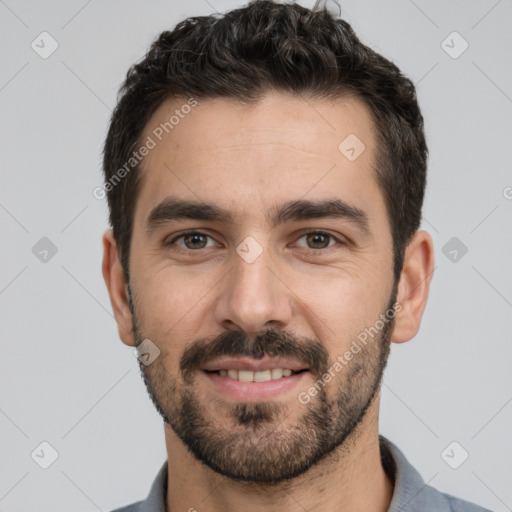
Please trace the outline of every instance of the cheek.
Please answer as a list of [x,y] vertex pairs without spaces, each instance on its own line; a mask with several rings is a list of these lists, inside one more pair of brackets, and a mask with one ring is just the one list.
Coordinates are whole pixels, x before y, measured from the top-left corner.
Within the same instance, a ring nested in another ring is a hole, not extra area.
[[138,289],[136,308],[140,334],[156,342],[164,354],[174,360],[183,352],[185,342],[197,336],[197,318],[202,307],[201,297],[207,292],[203,289],[206,285],[204,279],[196,279],[186,274],[168,271],[162,271],[154,274],[146,274]]
[[313,334],[323,343],[333,362],[337,356],[342,356],[349,348],[352,342],[368,327],[374,325],[382,311],[383,304],[388,302],[383,285],[373,286],[370,282],[346,278],[337,280],[332,279],[323,283],[309,283],[309,286],[302,288],[297,285],[294,290],[301,299],[296,305],[301,310],[297,313],[307,319],[307,325],[305,329],[313,329]]

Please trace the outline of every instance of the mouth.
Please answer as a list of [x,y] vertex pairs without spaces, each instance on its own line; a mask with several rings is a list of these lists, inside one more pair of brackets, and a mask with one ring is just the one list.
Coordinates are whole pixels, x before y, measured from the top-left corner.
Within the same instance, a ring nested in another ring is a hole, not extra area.
[[295,370],[287,368],[275,368],[255,371],[234,369],[234,368],[229,369],[214,370],[204,370],[206,373],[215,374],[219,376],[242,382],[265,382],[279,379],[308,371],[307,369]]
[[245,401],[260,401],[278,397],[284,399],[295,390],[297,395],[300,390],[299,385],[303,386],[305,381],[312,372],[302,363],[284,358],[265,358],[258,360],[247,358],[222,358],[204,365],[200,373],[208,380],[208,393],[221,394],[223,398],[230,398]]

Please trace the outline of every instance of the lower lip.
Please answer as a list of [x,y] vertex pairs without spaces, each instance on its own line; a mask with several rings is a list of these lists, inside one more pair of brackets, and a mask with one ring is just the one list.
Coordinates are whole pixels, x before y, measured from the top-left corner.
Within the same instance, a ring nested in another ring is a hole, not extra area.
[[298,387],[304,382],[304,379],[309,378],[310,372],[305,371],[285,377],[280,378],[263,382],[243,382],[211,372],[200,371],[208,380],[214,390],[237,400],[250,401],[259,401],[277,397]]

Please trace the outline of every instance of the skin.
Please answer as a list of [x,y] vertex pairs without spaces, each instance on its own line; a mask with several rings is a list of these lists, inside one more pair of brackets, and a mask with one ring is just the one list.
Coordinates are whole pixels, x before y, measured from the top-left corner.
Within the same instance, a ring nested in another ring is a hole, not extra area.
[[[333,102],[323,99],[309,100],[271,92],[254,106],[240,105],[226,99],[202,100],[144,159],[143,182],[136,205],[130,257],[130,287],[133,294],[137,328],[141,335],[156,342],[163,354],[157,365],[171,381],[180,384],[179,364],[185,349],[193,340],[212,338],[232,329],[254,335],[270,327],[320,341],[332,360],[349,349],[351,341],[367,326],[373,325],[388,304],[393,288],[393,260],[391,232],[383,195],[374,178],[376,146],[375,129],[369,109],[357,99],[344,98]],[[345,442],[298,477],[272,486],[235,481],[198,462],[169,425],[164,423],[169,472],[167,510],[249,511],[356,510],[388,511],[394,486],[381,465],[378,441],[379,395],[377,391],[363,418]],[[406,342],[416,335],[426,303],[434,264],[432,239],[426,231],[417,231],[407,247],[396,299],[401,307],[395,318],[390,340],[395,343]],[[289,222],[271,229],[264,217],[272,207],[290,200],[339,198],[366,212],[372,235],[364,235],[353,222],[343,219],[323,219]],[[122,342],[131,347],[138,343],[128,292],[112,230],[103,235],[104,257],[102,269]],[[212,202],[232,211],[234,224],[187,220],[164,224],[148,234],[144,225],[151,209],[168,196]],[[222,407],[211,407],[212,403],[228,406],[230,401],[212,390],[204,378],[194,379],[194,392],[204,406],[204,413],[216,430],[229,432],[233,425]],[[278,401],[285,411],[275,426],[286,430],[296,425],[308,406],[297,401],[298,388],[280,395]],[[188,249],[180,240],[181,252],[163,244],[192,227],[210,236],[207,249]],[[164,102],[149,121],[142,140],[187,100],[177,99]],[[303,230],[326,232],[349,242],[346,246],[332,240],[327,250],[308,247]],[[352,133],[365,143],[366,150],[352,163],[338,149],[339,143]],[[250,265],[236,253],[236,247],[250,235],[265,249]],[[325,387],[328,397],[334,396],[337,386],[346,386],[345,369]],[[313,376],[306,377],[303,390],[314,384]]]

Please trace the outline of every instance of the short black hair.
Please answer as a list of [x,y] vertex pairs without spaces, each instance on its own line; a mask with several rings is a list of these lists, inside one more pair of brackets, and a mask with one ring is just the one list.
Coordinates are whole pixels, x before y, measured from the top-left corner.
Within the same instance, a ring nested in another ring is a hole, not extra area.
[[307,99],[318,98],[337,99],[349,96],[360,99],[370,107],[377,130],[378,152],[374,169],[377,182],[384,195],[393,241],[395,283],[400,278],[405,248],[419,227],[426,183],[427,150],[422,117],[417,100],[414,84],[390,61],[360,42],[349,24],[332,13],[318,0],[311,10],[297,4],[277,3],[271,0],[253,0],[244,7],[221,14],[188,18],[176,25],[175,30],[162,32],[141,61],[130,68],[119,92],[117,104],[113,112],[104,147],[103,169],[108,200],[110,221],[117,244],[125,277],[129,281],[129,255],[135,206],[141,182],[140,164],[135,164],[127,171],[126,164],[142,142],[141,137],[150,117],[164,101],[171,98],[185,97],[199,99],[228,98],[247,103],[255,103],[270,91],[286,92]]

